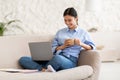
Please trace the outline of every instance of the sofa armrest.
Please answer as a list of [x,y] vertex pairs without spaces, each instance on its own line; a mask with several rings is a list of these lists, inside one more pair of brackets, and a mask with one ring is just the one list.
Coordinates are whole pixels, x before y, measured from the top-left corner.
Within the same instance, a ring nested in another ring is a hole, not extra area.
[[100,55],[97,51],[93,50],[84,50],[80,52],[80,55],[78,61],[78,66],[87,65],[91,66],[93,69],[93,76],[91,76],[95,79],[93,80],[98,80],[98,78],[100,70],[100,66],[101,60],[100,59]]
[[87,78],[93,74],[93,68],[91,66],[87,65],[82,65],[84,66],[79,66],[77,67],[64,70],[58,71],[55,76],[61,78],[58,80],[83,80]]

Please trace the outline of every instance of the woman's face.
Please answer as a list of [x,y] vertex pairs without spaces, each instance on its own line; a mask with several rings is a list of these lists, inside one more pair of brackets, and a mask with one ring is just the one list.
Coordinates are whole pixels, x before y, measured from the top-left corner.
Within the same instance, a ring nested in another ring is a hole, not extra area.
[[67,15],[65,16],[64,17],[65,24],[70,28],[68,29],[75,29],[77,25],[77,21],[78,19],[72,16],[68,15]]

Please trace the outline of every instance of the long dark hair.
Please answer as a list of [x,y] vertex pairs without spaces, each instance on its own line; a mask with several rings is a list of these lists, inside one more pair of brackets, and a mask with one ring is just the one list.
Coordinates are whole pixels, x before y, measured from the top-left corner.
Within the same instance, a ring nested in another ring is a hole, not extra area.
[[[69,15],[75,18],[77,18],[78,17],[77,12],[73,7],[69,7],[71,8],[67,8],[64,12],[63,15],[63,17],[67,15]],[[78,21],[77,19],[77,23],[78,25]]]

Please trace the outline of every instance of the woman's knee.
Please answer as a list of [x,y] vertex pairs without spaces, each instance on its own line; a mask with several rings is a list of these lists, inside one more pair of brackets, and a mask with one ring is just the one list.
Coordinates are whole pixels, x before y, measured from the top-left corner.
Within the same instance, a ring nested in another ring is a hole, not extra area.
[[59,62],[64,62],[65,57],[64,57],[60,55],[55,55],[53,58],[55,61],[61,63]]
[[54,59],[61,59],[63,57],[60,55],[56,55],[55,54]]
[[23,58],[22,56],[19,60],[20,65],[21,64],[25,63],[32,60],[30,59],[32,58],[25,56]]

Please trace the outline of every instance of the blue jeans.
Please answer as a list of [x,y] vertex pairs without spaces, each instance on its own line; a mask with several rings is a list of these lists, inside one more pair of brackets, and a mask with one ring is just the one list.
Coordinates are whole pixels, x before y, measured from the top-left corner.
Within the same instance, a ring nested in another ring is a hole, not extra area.
[[45,62],[39,61],[35,61],[31,59],[33,58],[29,57],[22,57],[19,59],[19,63],[23,68],[28,69],[35,69],[42,70],[43,66],[45,68],[47,68],[48,65],[51,65],[56,71],[66,69],[72,68],[77,66],[77,58],[72,56],[69,56],[69,57],[65,55],[61,54],[59,55],[54,55],[52,59],[49,61],[43,61]]

